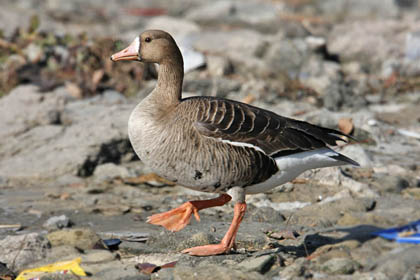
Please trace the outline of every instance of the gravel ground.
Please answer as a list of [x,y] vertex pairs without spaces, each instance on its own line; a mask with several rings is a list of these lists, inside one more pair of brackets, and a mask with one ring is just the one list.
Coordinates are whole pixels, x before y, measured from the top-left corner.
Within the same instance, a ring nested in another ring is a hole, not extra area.
[[[388,241],[371,234],[382,229],[402,225],[420,219],[420,17],[419,2],[414,0],[354,0],[206,1],[202,0],[154,1],[45,1],[3,0],[0,12],[0,231],[0,279],[12,279],[25,269],[81,258],[80,265],[91,279],[420,279],[420,245]],[[201,222],[194,221],[182,231],[174,233],[145,223],[147,216],[174,208],[188,200],[209,198],[214,196],[172,185],[151,174],[133,152],[127,136],[127,120],[132,109],[154,86],[156,74],[154,67],[133,63],[109,64],[109,54],[125,45],[143,30],[149,28],[159,28],[171,32],[182,49],[186,64],[184,95],[211,95],[235,99],[268,109],[283,115],[350,132],[359,142],[338,147],[338,151],[360,162],[361,168],[340,167],[308,171],[295,180],[266,193],[247,197],[248,210],[237,237],[237,251],[227,255],[199,257],[185,256],[179,252],[188,247],[218,242],[227,230],[233,215],[233,204],[201,211]],[[46,274],[40,279],[79,279],[76,275],[55,273]],[[110,245],[109,239],[120,239],[120,245]]]

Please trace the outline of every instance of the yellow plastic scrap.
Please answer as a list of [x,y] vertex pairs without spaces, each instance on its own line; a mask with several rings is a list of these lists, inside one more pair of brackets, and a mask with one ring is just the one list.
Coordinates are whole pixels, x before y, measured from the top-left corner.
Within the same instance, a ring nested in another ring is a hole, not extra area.
[[80,257],[73,260],[69,261],[58,262],[37,268],[29,269],[22,271],[15,280],[22,280],[39,279],[43,275],[47,273],[58,272],[67,273],[71,273],[75,275],[82,276],[86,276],[85,272],[80,266],[81,259]]

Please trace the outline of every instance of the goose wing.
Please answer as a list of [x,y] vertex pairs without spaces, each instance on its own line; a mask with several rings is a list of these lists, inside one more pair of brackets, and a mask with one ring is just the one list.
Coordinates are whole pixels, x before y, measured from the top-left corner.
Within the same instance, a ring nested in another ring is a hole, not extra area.
[[227,141],[237,145],[252,146],[256,149],[261,150],[268,155],[273,155],[281,153],[290,154],[290,153],[316,149],[325,147],[328,145],[335,146],[337,141],[345,141],[339,136],[347,136],[339,131],[280,116],[272,112],[243,103],[225,99],[205,97],[207,98],[200,98],[198,105],[200,109],[195,123],[195,127],[202,135],[223,141]]

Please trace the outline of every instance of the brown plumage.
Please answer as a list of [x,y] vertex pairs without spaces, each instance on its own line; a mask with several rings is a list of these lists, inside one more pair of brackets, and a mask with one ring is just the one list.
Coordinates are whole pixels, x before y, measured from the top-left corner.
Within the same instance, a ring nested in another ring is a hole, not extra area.
[[148,219],[150,223],[161,225],[170,230],[179,230],[187,225],[193,213],[199,220],[198,211],[202,209],[225,204],[232,198],[236,202],[234,219],[231,226],[220,244],[191,248],[183,251],[193,255],[208,255],[226,253],[233,247],[237,231],[246,209],[245,194],[262,192],[289,181],[307,169],[357,163],[346,157],[329,149],[327,145],[334,146],[343,134],[338,131],[283,117],[272,112],[236,101],[212,97],[194,97],[182,99],[183,65],[182,56],[173,38],[167,32],[156,30],[144,31],[128,48],[112,56],[111,60],[139,60],[145,62],[159,64],[158,82],[155,88],[142,102],[138,104],[130,116],[128,129],[131,143],[142,161],[163,177],[187,187],[202,191],[220,193],[220,197],[210,200],[188,202],[177,208],[168,212],[154,215]]

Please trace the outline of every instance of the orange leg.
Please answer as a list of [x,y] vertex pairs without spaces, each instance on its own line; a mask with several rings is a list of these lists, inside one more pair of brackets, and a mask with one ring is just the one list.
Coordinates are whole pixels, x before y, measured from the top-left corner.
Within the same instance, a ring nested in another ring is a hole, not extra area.
[[182,253],[187,253],[191,255],[198,256],[205,256],[216,255],[220,254],[227,253],[235,246],[235,241],[237,232],[246,210],[246,203],[236,203],[234,210],[234,217],[232,222],[228,230],[225,235],[220,244],[214,244],[202,246],[195,247],[183,250]]
[[190,201],[183,204],[177,208],[163,213],[153,215],[147,218],[147,222],[151,224],[160,225],[171,231],[178,231],[185,227],[189,222],[193,213],[197,221],[200,221],[200,218],[197,212],[203,209],[212,207],[217,206],[222,206],[231,200],[231,195],[223,194],[218,197],[213,199],[205,200]]

